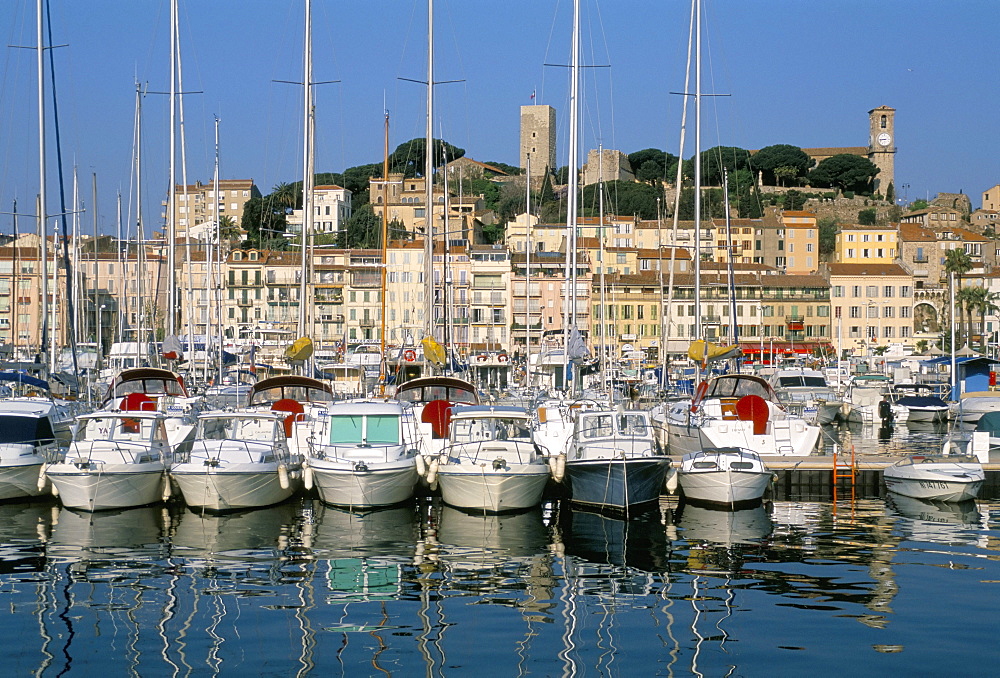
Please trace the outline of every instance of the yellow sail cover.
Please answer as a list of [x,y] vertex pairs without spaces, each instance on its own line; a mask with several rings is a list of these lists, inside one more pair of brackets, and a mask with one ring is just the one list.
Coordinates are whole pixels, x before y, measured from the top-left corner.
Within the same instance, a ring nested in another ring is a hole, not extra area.
[[446,353],[444,347],[431,336],[426,336],[421,341],[424,351],[425,358],[439,367],[443,367],[446,363]]
[[287,348],[284,353],[285,358],[290,361],[304,361],[309,359],[313,353],[313,341],[308,337],[303,337],[298,339]]
[[688,357],[698,362],[707,363],[733,358],[740,356],[742,352],[738,345],[726,346],[721,346],[702,340],[695,340],[689,346],[688,353]]

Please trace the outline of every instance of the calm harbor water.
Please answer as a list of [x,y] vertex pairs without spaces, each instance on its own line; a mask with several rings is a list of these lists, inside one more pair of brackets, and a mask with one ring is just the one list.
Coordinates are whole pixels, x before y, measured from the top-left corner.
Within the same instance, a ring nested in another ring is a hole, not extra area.
[[[428,499],[385,511],[353,513],[324,506],[313,498],[235,515],[204,516],[175,505],[93,514],[74,513],[49,502],[0,505],[0,632],[4,675],[77,675],[188,676],[237,675],[440,676],[481,675],[602,676],[995,675],[996,600],[1000,579],[1000,502],[995,498],[951,506],[869,495],[854,502],[774,501],[754,509],[726,512],[669,503],[629,522],[578,510],[556,501],[528,513],[489,517],[469,515]],[[861,435],[874,445],[906,444],[910,431],[897,431],[889,442]]]

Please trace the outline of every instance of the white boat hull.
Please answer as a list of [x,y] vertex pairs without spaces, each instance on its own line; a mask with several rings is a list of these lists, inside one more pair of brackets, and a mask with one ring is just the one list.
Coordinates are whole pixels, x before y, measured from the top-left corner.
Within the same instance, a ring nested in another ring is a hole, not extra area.
[[985,477],[980,464],[949,462],[941,462],[909,464],[904,466],[894,465],[887,467],[883,472],[883,480],[888,490],[897,494],[918,499],[948,502],[957,502],[977,498]]
[[4,500],[37,496],[49,491],[46,487],[39,488],[39,477],[43,463],[41,457],[32,457],[30,463],[6,463],[0,464],[0,500]]
[[57,490],[61,503],[68,508],[89,511],[96,511],[141,506],[161,501],[166,476],[164,463],[116,464],[91,463],[81,469],[74,463],[61,462],[50,465],[45,473]]
[[713,471],[678,471],[680,487],[686,499],[706,503],[730,506],[754,503],[761,500],[773,477],[772,473],[768,471],[749,472],[722,469]]
[[495,470],[487,465],[446,463],[441,465],[438,474],[438,480],[443,501],[452,506],[465,509],[498,512],[530,508],[540,504],[542,495],[550,474],[547,463],[516,465],[503,469]]
[[353,508],[368,508],[394,505],[409,500],[412,496],[418,479],[415,458],[411,457],[389,462],[368,462],[362,466],[353,461],[345,462],[313,458],[309,460],[312,481],[322,501],[328,504]]
[[302,486],[298,466],[287,470],[285,487],[282,486],[277,463],[249,464],[235,464],[222,468],[207,466],[203,463],[182,463],[172,466],[171,474],[188,506],[213,511],[227,511],[268,506],[286,501]]
[[788,437],[778,436],[773,432],[773,424],[769,424],[769,431],[762,435],[753,435],[753,422],[736,420],[710,421],[700,427],[692,424],[684,424],[668,420],[668,440],[670,455],[681,455],[699,452],[707,448],[722,448],[733,447],[750,449],[763,456],[808,456],[815,449],[819,436],[820,430],[819,426],[807,425],[803,420],[792,420],[786,429]]

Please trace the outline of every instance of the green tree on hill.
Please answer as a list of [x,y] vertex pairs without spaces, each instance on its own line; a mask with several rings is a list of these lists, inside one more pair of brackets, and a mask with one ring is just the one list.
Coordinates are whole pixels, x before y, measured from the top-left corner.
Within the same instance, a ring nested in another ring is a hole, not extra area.
[[843,191],[870,192],[872,179],[878,174],[879,170],[873,163],[866,158],[849,154],[841,154],[824,159],[809,175],[809,181],[814,185],[824,187],[837,187]]
[[799,177],[804,177],[813,164],[813,160],[799,147],[786,144],[778,144],[764,147],[750,157],[750,164],[753,170],[763,172],[763,184],[768,185],[779,185],[786,186],[791,182]]

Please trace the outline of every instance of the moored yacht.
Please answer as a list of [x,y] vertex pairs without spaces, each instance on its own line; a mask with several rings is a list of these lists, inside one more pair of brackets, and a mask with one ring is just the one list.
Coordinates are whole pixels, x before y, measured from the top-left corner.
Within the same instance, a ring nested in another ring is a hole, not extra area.
[[526,509],[539,504],[550,473],[548,460],[533,443],[531,415],[525,409],[514,407],[460,406],[453,409],[449,444],[441,455],[436,475],[444,502],[458,508],[491,512]]
[[705,449],[684,455],[677,473],[680,487],[686,500],[733,508],[760,502],[774,476],[757,454],[751,450],[736,448]]
[[55,407],[50,401],[26,400],[0,400],[0,500],[40,495],[45,491],[44,476],[39,477],[44,463],[54,455],[58,445],[55,436]]
[[883,470],[883,480],[888,490],[898,494],[919,499],[949,502],[958,502],[977,498],[985,477],[982,465],[976,457],[957,455],[909,455]]
[[176,458],[170,469],[171,477],[177,484],[186,504],[190,507],[212,511],[226,511],[269,506],[288,499],[301,485],[300,473],[301,457],[290,454],[281,417],[278,413],[243,411],[218,411],[201,414],[198,419],[197,428],[191,449]]
[[845,403],[828,384],[825,376],[822,372],[803,368],[797,369],[779,369],[767,379],[781,402],[787,406],[801,410],[802,417],[811,423],[822,424],[829,424],[839,421],[848,421],[849,415],[845,410]]
[[167,417],[161,412],[135,411],[116,412],[100,411],[79,417],[74,439],[64,457],[48,466],[45,473],[53,485],[53,492],[67,508],[94,511],[140,506],[160,501],[169,491],[167,472],[172,456],[165,423]]
[[819,441],[820,426],[808,424],[803,418],[789,414],[781,405],[775,392],[767,382],[757,376],[735,374],[719,376],[700,384],[693,398],[669,403],[664,413],[670,452],[681,455],[699,452],[706,448],[744,448],[753,450],[762,456],[808,456]]
[[315,486],[322,501],[332,505],[366,509],[393,505],[411,499],[418,477],[417,469],[419,445],[412,407],[393,401],[359,401],[333,402],[315,419],[310,431],[305,473],[307,490]]
[[565,459],[565,481],[573,502],[610,510],[627,512],[657,501],[664,487],[670,461],[655,438],[648,412],[639,410],[600,410],[579,412],[576,416],[573,433]]
[[942,398],[935,394],[933,388],[926,384],[895,384],[890,394],[894,419],[899,422],[922,423],[937,423],[947,420],[949,413],[949,406]]

